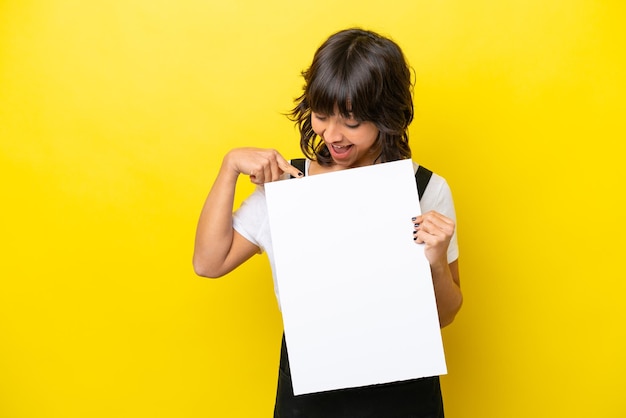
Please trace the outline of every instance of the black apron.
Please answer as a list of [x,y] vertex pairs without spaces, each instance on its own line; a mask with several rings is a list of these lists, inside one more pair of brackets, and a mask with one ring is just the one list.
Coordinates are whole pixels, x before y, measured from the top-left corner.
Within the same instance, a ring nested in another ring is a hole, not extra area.
[[274,418],[294,418],[298,417],[319,418],[444,418],[443,405],[439,377],[432,377],[385,384],[338,390],[294,396],[285,339],[283,334]]

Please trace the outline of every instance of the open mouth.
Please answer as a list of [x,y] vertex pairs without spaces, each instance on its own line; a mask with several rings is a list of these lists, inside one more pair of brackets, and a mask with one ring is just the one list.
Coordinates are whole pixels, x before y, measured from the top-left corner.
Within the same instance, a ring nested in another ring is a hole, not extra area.
[[353,145],[331,145],[331,148],[334,154],[341,156],[346,154],[351,150],[352,146]]

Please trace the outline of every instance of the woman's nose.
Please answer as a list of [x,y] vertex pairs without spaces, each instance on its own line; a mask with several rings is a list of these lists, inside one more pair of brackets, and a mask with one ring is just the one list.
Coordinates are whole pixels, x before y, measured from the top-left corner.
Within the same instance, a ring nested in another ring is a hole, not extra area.
[[336,142],[341,141],[342,137],[342,135],[340,131],[340,128],[336,122],[331,120],[327,125],[324,134],[324,139],[327,141],[332,142]]

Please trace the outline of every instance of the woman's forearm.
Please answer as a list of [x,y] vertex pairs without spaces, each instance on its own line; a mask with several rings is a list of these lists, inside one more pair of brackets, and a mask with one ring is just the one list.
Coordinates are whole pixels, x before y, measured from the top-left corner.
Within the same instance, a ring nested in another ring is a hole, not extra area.
[[227,164],[223,163],[216,179],[205,201],[198,223],[196,233],[193,260],[193,266],[197,274],[207,277],[218,277],[222,275],[223,267],[233,242],[232,215],[235,191],[238,175],[236,171],[230,169]]
[[460,287],[458,265],[458,260],[449,264],[445,263],[441,263],[431,266],[432,277],[439,317],[440,327],[442,328],[452,323],[456,315],[462,306],[463,298]]

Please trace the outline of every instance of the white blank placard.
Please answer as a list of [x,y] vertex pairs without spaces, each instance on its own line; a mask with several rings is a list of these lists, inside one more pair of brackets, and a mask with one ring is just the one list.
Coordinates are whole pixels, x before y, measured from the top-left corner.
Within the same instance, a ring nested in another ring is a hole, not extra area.
[[406,160],[265,184],[278,288],[295,395],[445,374],[446,367],[430,270],[421,245],[414,243],[411,218],[420,213],[412,161]]

